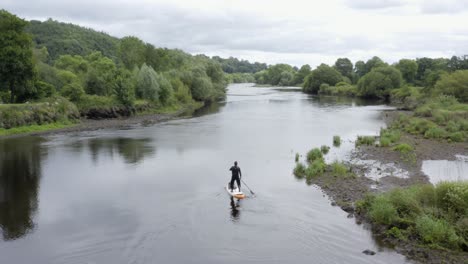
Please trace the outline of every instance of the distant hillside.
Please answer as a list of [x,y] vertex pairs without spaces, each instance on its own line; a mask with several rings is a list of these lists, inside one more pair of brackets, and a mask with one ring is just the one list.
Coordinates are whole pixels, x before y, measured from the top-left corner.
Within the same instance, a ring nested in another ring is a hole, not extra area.
[[39,48],[45,46],[49,53],[49,59],[52,61],[56,60],[60,55],[79,55],[84,56],[89,54],[94,51],[100,51],[103,55],[116,61],[119,39],[111,36],[105,33],[67,23],[60,22],[50,19],[44,22],[32,20],[25,30],[33,35],[33,39]]

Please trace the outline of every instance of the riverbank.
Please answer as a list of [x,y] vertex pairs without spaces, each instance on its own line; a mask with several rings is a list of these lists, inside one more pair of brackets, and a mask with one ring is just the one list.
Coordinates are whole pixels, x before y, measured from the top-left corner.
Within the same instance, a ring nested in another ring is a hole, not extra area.
[[[379,146],[378,139],[369,145],[356,146],[351,159],[346,164],[355,177],[333,177],[330,172],[326,172],[310,179],[309,184],[317,184],[332,200],[332,204],[340,206],[343,210],[349,213],[349,217],[355,217],[357,224],[363,224],[372,229],[377,238],[394,247],[395,250],[411,259],[425,263],[466,263],[468,252],[450,250],[421,244],[418,238],[412,237],[405,238],[389,235],[388,226],[373,222],[365,211],[359,209],[356,205],[365,200],[368,194],[383,194],[395,189],[430,184],[429,178],[422,171],[422,164],[424,160],[455,160],[457,155],[468,153],[468,142],[453,142],[449,143],[445,140],[430,139],[417,135],[407,133],[401,130],[397,141],[390,146],[384,147]],[[388,127],[392,127],[401,114],[410,116],[413,112],[394,111],[382,111],[382,117]],[[407,152],[398,151],[396,147],[400,145],[410,146],[411,150]]]
[[83,118],[76,123],[68,123],[64,124],[60,123],[54,123],[42,125],[29,126],[25,126],[11,129],[13,133],[8,133],[0,134],[0,138],[8,138],[26,136],[45,136],[49,135],[67,133],[89,131],[93,131],[103,129],[124,129],[139,125],[149,125],[174,119],[190,115],[197,110],[202,108],[206,105],[202,103],[195,103],[187,106],[171,109],[149,110],[135,115],[103,119],[91,119]]

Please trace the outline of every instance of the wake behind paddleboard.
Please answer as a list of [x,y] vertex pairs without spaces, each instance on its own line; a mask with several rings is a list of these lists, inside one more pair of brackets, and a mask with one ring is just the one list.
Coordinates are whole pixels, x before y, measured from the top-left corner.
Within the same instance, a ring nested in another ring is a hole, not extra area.
[[229,187],[229,182],[228,184],[225,188],[229,195],[230,195],[235,198],[240,199],[244,199],[246,197],[244,193],[240,191],[239,190],[237,186],[236,185],[232,192],[231,193],[231,189]]

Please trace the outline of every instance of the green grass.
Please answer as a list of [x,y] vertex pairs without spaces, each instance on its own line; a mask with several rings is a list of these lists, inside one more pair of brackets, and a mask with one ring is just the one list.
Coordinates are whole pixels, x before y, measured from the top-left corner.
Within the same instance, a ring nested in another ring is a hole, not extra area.
[[374,136],[358,136],[356,141],[355,144],[356,146],[367,145],[374,145],[375,143],[376,137]]
[[325,145],[322,145],[320,149],[321,151],[324,155],[328,154],[328,153],[330,149],[330,147]]
[[306,172],[306,168],[303,163],[299,162],[297,162],[295,167],[293,171],[293,173],[296,177],[300,179],[304,178]]
[[333,137],[333,146],[338,147],[341,145],[341,140],[340,136],[336,135],[334,136]]
[[305,175],[307,179],[310,179],[320,175],[324,173],[326,166],[325,162],[324,162],[323,158],[317,158],[319,159],[315,159],[312,163],[311,162],[305,171]]
[[406,154],[411,152],[415,150],[414,149],[411,145],[404,143],[402,143],[392,148],[392,150],[397,151],[403,154]]
[[332,175],[335,176],[343,177],[348,175],[348,169],[346,165],[338,161],[334,161],[330,166],[331,166]]
[[386,234],[404,240],[409,239],[413,239],[419,243],[433,247],[462,251],[468,251],[468,181],[461,182],[444,182],[440,183],[435,186],[429,185],[418,185],[403,189],[398,188],[382,194],[376,195],[367,195],[365,199],[356,203],[358,212],[367,214],[372,222],[383,226],[387,228]]
[[309,163],[311,163],[316,160],[319,159],[323,159],[323,155],[320,149],[318,148],[314,148],[307,153],[306,158]]
[[54,130],[64,128],[76,126],[78,124],[67,121],[65,122],[60,122],[52,123],[41,125],[34,125],[17,127],[9,129],[0,128],[0,136],[6,136],[20,134],[27,134],[41,132]]

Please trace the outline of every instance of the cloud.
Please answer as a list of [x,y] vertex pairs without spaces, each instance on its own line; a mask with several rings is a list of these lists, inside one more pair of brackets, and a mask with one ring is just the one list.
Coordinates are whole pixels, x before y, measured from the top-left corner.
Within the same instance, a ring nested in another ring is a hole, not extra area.
[[446,13],[449,14],[460,13],[468,10],[468,2],[465,0],[466,1],[452,0],[426,0],[421,2],[421,11],[422,13],[431,14],[442,14]]
[[393,7],[398,7],[403,6],[405,5],[405,1],[401,0],[345,0],[347,6],[357,9],[383,9]]
[[[252,1],[238,0],[229,2],[214,0],[173,0],[169,3],[162,0],[100,0],[63,1],[55,0],[3,0],[2,7],[22,17],[43,20],[51,17],[60,21],[75,23],[120,37],[133,35],[159,47],[178,48],[194,54],[204,53],[210,55],[231,56],[270,63],[285,62],[300,66],[307,63],[314,67],[322,62],[331,63],[339,57],[348,57],[354,60],[366,60],[375,54],[393,63],[402,56],[409,57],[423,56],[460,55],[466,54],[467,43],[465,26],[468,22],[468,17],[459,12],[440,18],[440,14],[435,15],[429,11],[435,9],[441,10],[439,1],[407,0],[389,0],[381,1],[359,0],[335,0],[321,1],[291,0],[287,1],[263,0]],[[448,9],[455,7],[464,9],[463,1],[448,0]]]

